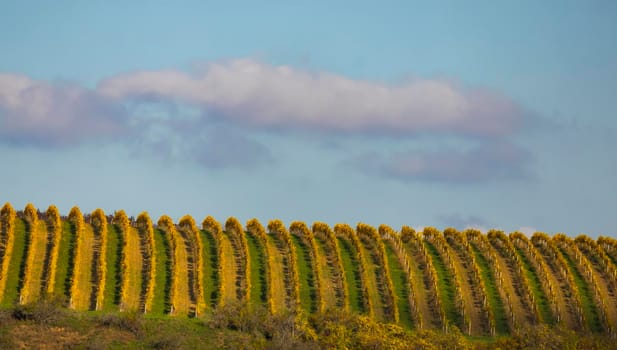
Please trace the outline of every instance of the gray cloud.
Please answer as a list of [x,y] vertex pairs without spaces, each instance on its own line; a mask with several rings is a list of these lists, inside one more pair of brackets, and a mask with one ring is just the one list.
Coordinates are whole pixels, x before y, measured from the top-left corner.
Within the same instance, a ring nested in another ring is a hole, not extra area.
[[506,96],[491,90],[463,87],[446,80],[432,79],[418,79],[395,85],[353,79],[327,72],[309,72],[286,66],[274,66],[247,59],[220,63],[209,63],[190,73],[174,70],[149,71],[121,74],[102,80],[94,90],[71,83],[50,83],[15,74],[0,74],[0,142],[41,147],[71,146],[90,141],[114,139],[134,146],[139,152],[149,152],[169,158],[189,159],[209,168],[244,167],[273,162],[273,157],[268,147],[248,137],[247,130],[318,131],[312,135],[321,135],[325,132],[334,137],[348,134],[363,135],[377,133],[392,137],[428,134],[439,137],[462,136],[479,141],[481,146],[469,151],[448,150],[427,152],[415,151],[386,155],[369,153],[350,162],[367,173],[407,181],[431,181],[465,183],[528,177],[526,166],[530,160],[529,154],[509,143],[495,140],[508,139],[529,120],[525,110]]
[[229,130],[224,128],[210,132],[202,139],[195,144],[191,153],[197,162],[209,168],[218,168],[235,167],[250,168],[266,164],[273,163],[274,159],[269,149],[262,144],[245,136],[238,131]]
[[446,80],[428,79],[418,79],[397,85],[392,85],[353,79],[326,72],[315,73],[300,70],[287,66],[274,66],[247,59],[243,59],[205,65],[203,69],[190,73],[174,70],[147,71],[118,75],[102,81],[97,88],[102,95],[120,100],[160,99],[190,104],[234,122],[255,128],[278,129],[312,129],[326,131],[357,133],[374,132],[401,135],[421,133],[440,133],[476,136],[495,136],[508,135],[521,128],[526,119],[526,113],[523,108],[505,96],[490,90],[464,88]]
[[126,130],[125,125],[127,117],[125,111],[118,103],[95,92],[76,85],[67,83],[59,84],[51,84],[44,82],[36,81],[24,76],[11,74],[0,74],[0,141],[16,144],[29,145],[37,145],[42,147],[71,145],[86,140],[121,136]]
[[468,151],[451,150],[431,151],[412,151],[401,153],[395,153],[385,156],[377,153],[365,154],[349,161],[348,164],[368,174],[391,178],[403,181],[420,181],[458,183],[474,183],[490,181],[529,179],[531,175],[527,169],[533,158],[530,153],[506,141],[490,141]]

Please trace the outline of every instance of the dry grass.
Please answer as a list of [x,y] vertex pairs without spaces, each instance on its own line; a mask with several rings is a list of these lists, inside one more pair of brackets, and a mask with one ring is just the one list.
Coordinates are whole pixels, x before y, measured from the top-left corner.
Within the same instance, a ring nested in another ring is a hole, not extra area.
[[25,283],[22,292],[22,303],[29,303],[37,300],[40,296],[41,284],[47,244],[47,232],[46,223],[42,220],[38,220],[36,227],[31,228],[28,261],[29,266],[26,269],[28,276],[25,276]]
[[283,256],[282,252],[277,248],[276,238],[269,234],[267,236],[268,251],[271,255],[271,259],[268,259],[271,264],[270,268],[271,270],[271,279],[267,282],[271,284],[271,293],[273,313],[279,313],[286,310],[286,295],[284,279],[285,273],[284,271]]
[[322,293],[322,297],[324,304],[324,309],[326,310],[337,307],[337,299],[336,288],[338,288],[334,282],[334,277],[333,270],[336,266],[333,264],[328,265],[328,257],[326,253],[325,242],[316,237],[315,240],[317,248],[317,263],[319,264],[321,273],[320,278],[320,282]]
[[91,269],[93,256],[93,252],[94,234],[91,225],[84,223],[83,230],[76,249],[78,249],[79,253],[75,262],[75,265],[81,267],[75,270],[77,273],[73,280],[74,286],[73,285],[72,305],[75,310],[87,310],[90,308],[91,300],[90,301],[92,286],[92,273]]
[[373,306],[374,316],[376,320],[381,322],[385,321],[385,315],[384,313],[382,299],[378,285],[379,281],[378,281],[376,269],[377,267],[374,262],[372,258],[372,251],[370,250],[361,242],[362,257],[364,258],[367,269],[366,274],[367,278],[366,281],[366,285],[368,292],[369,297]]
[[175,245],[173,254],[174,256],[174,271],[172,272],[174,281],[172,284],[174,288],[172,300],[172,304],[174,308],[173,315],[184,316],[188,315],[191,303],[189,295],[188,266],[187,260],[188,256],[184,240],[178,232],[174,230],[173,234],[175,238]]
[[222,302],[226,303],[237,299],[236,272],[236,268],[234,258],[234,250],[229,238],[226,234],[221,234],[221,247],[222,251],[221,256],[222,276],[220,276],[223,286],[223,294],[221,297]]
[[135,311],[139,309],[141,292],[143,262],[140,250],[140,240],[138,232],[135,228],[130,227],[125,237],[126,243],[126,252],[125,250],[127,265],[124,274],[125,284],[126,290],[124,290],[121,302],[121,309],[127,311]]

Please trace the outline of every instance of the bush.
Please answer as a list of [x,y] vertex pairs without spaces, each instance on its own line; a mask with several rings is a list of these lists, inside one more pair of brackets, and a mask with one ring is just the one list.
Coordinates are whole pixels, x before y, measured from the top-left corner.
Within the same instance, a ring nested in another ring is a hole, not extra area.
[[49,325],[55,325],[66,319],[66,311],[63,307],[63,301],[59,298],[44,299],[44,298],[35,302],[16,306],[12,311],[12,317],[16,320],[27,320],[32,321],[38,324]]
[[268,312],[265,307],[249,308],[248,303],[236,301],[224,304],[213,311],[208,318],[207,323],[211,328],[232,330],[241,332],[250,336],[246,341],[255,344],[260,344],[268,341],[268,348],[279,349],[317,348],[316,343],[314,341],[316,337],[315,333],[306,320],[301,315],[297,315],[292,312],[273,315]]
[[130,332],[137,336],[141,336],[143,333],[143,329],[144,321],[142,315],[136,312],[125,312],[118,314],[107,314],[99,317],[98,324],[107,327],[112,327],[121,330]]
[[268,328],[266,323],[268,322],[269,315],[266,309],[261,307],[258,307],[253,310],[249,310],[249,305],[245,302],[237,301],[230,301],[216,308],[210,315],[206,323],[212,328],[219,329],[226,329],[235,330],[248,333],[263,333],[264,329]]

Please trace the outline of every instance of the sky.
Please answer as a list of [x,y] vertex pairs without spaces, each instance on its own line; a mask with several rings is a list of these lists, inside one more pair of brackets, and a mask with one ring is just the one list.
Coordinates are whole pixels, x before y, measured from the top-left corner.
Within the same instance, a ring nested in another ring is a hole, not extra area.
[[122,208],[134,216],[145,210],[155,219],[166,213],[176,220],[188,213],[200,221],[209,214],[221,221],[232,215],[243,221],[256,217],[264,223],[275,218],[309,222],[387,224],[397,229],[402,225],[490,229],[516,231],[617,236],[617,20],[617,2],[606,0],[574,1],[222,1],[46,1],[32,2],[0,0],[0,200],[22,209],[29,201],[42,210],[55,203],[64,214],[75,204],[87,213],[99,207],[109,213]]

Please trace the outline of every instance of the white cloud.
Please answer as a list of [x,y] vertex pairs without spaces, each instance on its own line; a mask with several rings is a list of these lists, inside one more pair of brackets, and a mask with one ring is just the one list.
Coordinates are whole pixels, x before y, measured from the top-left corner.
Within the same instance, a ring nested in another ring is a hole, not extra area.
[[473,183],[497,180],[506,180],[527,179],[532,177],[527,168],[533,159],[530,153],[513,144],[506,141],[495,141],[491,142],[485,142],[468,151],[460,151],[456,149],[446,149],[430,152],[417,150],[386,155],[375,153],[367,154],[354,158],[346,163],[368,174],[405,181],[430,181],[456,183]]
[[47,145],[62,145],[74,143],[95,136],[111,136],[122,132],[125,115],[123,109],[118,107],[115,102],[107,99],[88,89],[72,84],[52,84],[42,81],[38,81],[22,75],[0,73],[0,140],[5,140],[16,143]]
[[444,80],[419,79],[398,85],[390,85],[353,79],[327,72],[313,73],[286,66],[274,66],[247,59],[240,59],[222,63],[209,63],[201,70],[191,73],[174,70],[146,71],[119,75],[102,81],[97,88],[102,95],[121,100],[129,98],[138,99],[143,97],[175,101],[192,104],[230,120],[255,127],[311,129],[345,132],[375,132],[401,134],[433,132],[488,136],[507,135],[520,127],[524,112],[516,103],[501,94],[483,89],[466,89]]
[[[52,83],[33,79],[23,75],[0,73],[0,142],[45,147],[73,145],[94,140],[112,138],[171,155],[189,152],[191,159],[209,167],[225,167],[231,165],[274,161],[267,147],[251,139],[250,130],[323,131],[336,134],[383,135],[393,137],[421,134],[440,134],[443,138],[451,135],[478,138],[481,146],[470,151],[448,150],[430,153],[415,151],[386,155],[374,154],[352,162],[380,175],[405,180],[421,180],[455,182],[472,182],[525,176],[526,153],[504,141],[523,125],[526,118],[523,108],[501,94],[487,90],[465,88],[446,80],[418,79],[395,85],[354,79],[328,72],[308,72],[288,66],[275,66],[248,59],[240,59],[219,63],[209,63],[190,73],[177,70],[146,71],[116,75],[102,80],[94,90],[71,83]],[[239,130],[243,136],[222,136],[213,129]]]

